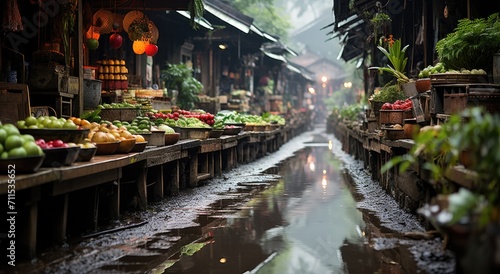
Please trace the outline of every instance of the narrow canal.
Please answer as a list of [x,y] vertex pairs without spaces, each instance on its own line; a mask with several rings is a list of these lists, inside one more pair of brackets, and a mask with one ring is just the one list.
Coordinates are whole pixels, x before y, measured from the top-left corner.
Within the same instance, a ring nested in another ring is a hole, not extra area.
[[398,208],[397,204],[374,182],[359,163],[341,151],[339,142],[319,128],[293,139],[278,151],[251,164],[241,166],[199,188],[183,191],[181,196],[173,197],[153,206],[146,212],[130,214],[121,220],[121,224],[140,222],[140,226],[86,239],[80,242],[59,247],[40,255],[36,261],[18,267],[19,273],[243,273],[322,273],[454,273],[454,260],[452,255],[441,248],[441,239],[434,235],[426,233],[415,217]]

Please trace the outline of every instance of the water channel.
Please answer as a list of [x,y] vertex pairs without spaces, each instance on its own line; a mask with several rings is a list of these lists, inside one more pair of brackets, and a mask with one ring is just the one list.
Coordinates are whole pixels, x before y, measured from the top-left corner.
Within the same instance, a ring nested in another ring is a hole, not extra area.
[[125,218],[147,221],[141,226],[91,238],[76,244],[69,244],[45,253],[35,261],[17,268],[23,273],[223,273],[265,274],[287,273],[454,273],[454,260],[452,254],[442,249],[440,237],[426,237],[425,231],[415,217],[405,212],[373,181],[360,164],[340,150],[340,143],[320,128],[293,139],[277,152],[253,163],[239,167],[202,187],[185,191],[179,196],[154,205],[146,212],[137,212]]

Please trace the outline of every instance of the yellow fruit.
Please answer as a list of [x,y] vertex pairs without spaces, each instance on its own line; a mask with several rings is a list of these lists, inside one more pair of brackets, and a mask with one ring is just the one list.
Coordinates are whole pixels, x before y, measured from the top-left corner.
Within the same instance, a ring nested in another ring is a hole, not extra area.
[[136,138],[136,142],[145,142],[145,138],[141,135],[132,135]]

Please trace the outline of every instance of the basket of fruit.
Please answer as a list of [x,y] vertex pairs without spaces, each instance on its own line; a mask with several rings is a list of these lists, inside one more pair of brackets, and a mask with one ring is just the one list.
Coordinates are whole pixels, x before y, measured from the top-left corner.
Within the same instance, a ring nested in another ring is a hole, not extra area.
[[92,143],[88,142],[88,143],[81,144],[77,144],[80,146],[80,151],[78,155],[77,160],[79,162],[84,162],[91,161],[95,155],[97,151],[97,147]]
[[89,132],[89,129],[79,128],[72,120],[64,118],[59,118],[52,116],[41,116],[37,118],[30,116],[17,122],[17,126],[21,134],[27,134],[31,135],[36,139],[44,139],[45,141],[60,140],[66,143],[82,143]]
[[8,124],[2,125],[0,122],[0,174],[6,174],[13,170],[17,173],[33,173],[39,170],[45,156],[43,150],[37,145],[33,136],[25,134],[24,135],[20,133],[17,127],[12,124]]
[[46,141],[43,139],[37,139],[36,144],[41,147],[45,155],[42,165],[44,167],[54,167],[69,166],[73,164],[77,159],[80,151],[80,147],[75,144],[71,144],[66,143],[61,140],[54,140]]

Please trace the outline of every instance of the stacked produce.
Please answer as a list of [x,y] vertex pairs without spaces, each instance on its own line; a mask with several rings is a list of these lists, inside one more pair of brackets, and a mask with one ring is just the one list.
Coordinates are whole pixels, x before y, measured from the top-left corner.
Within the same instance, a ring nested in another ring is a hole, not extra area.
[[116,60],[108,59],[106,60],[101,60],[97,62],[99,65],[98,74],[98,79],[103,81],[103,90],[111,91],[124,89],[128,89],[128,77],[127,79],[128,70],[126,66],[125,60]]
[[422,70],[418,75],[419,78],[425,78],[429,77],[434,74],[440,73],[453,74],[470,74],[481,75],[485,75],[487,74],[485,70],[481,69],[473,69],[469,70],[464,68],[462,68],[459,70],[451,69],[447,69],[443,63],[440,62],[433,66],[430,65]]
[[16,126],[12,124],[8,124],[2,125],[0,122],[0,159],[7,159],[20,158],[32,156],[40,156],[44,155],[44,153],[40,146],[37,145],[33,136],[28,134],[21,134]]
[[392,104],[390,103],[385,103],[383,104],[381,109],[384,110],[408,110],[412,109],[413,105],[411,100],[409,99],[405,99],[407,100],[398,100]]

